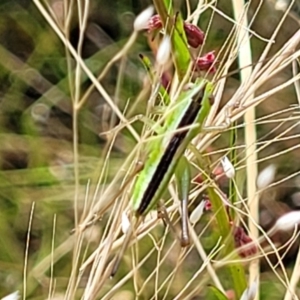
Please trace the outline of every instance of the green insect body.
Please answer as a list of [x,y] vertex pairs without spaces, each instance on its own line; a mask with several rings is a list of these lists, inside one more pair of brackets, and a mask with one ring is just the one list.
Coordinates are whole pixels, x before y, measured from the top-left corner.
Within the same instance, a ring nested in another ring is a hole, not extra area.
[[[194,87],[190,90],[181,93],[176,101],[170,105],[162,130],[162,134],[151,145],[151,151],[143,169],[139,175],[135,183],[131,201],[132,201],[132,208],[136,215],[146,215],[155,206],[165,190],[174,173],[175,169],[180,158],[191,141],[200,131],[211,107],[210,98],[212,96],[213,84],[203,79],[201,79],[196,82]],[[196,128],[192,128],[188,130],[182,130],[178,132],[180,128],[197,124]]]

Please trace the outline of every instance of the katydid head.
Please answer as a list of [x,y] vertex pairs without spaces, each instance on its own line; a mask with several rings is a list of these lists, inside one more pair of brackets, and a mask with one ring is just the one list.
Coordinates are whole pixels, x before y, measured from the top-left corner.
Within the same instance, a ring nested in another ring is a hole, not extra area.
[[195,101],[201,104],[203,100],[203,99],[207,98],[209,101],[209,102],[211,106],[214,102],[213,89],[214,91],[214,84],[211,82],[204,79],[201,79],[200,87],[199,91],[195,96]]
[[211,107],[214,103],[215,98],[214,97],[213,92],[214,88],[214,84],[211,82],[207,82],[206,89],[205,87],[205,92],[207,96],[208,100],[210,104]]
[[213,94],[211,94],[208,98],[209,102],[211,106],[214,104],[215,100],[215,98]]

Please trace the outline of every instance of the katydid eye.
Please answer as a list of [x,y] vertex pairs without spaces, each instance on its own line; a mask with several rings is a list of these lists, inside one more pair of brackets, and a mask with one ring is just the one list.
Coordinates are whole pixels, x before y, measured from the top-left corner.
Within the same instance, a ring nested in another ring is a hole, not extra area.
[[214,95],[210,95],[208,98],[209,102],[211,106],[214,104],[215,100],[215,96]]

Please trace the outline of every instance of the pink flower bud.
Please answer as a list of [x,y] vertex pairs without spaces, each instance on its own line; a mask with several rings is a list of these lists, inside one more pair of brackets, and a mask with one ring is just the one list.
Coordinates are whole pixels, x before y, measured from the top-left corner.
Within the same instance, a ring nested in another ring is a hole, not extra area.
[[153,32],[151,31],[157,30],[162,28],[162,22],[159,15],[157,14],[153,16],[149,19],[148,26],[148,32]]
[[196,59],[194,63],[194,70],[199,71],[210,71],[208,72],[213,73],[216,71],[215,62],[215,56],[214,51],[210,51],[212,52],[209,52],[203,56]]
[[184,29],[187,37],[188,43],[191,47],[196,48],[203,44],[204,38],[204,32],[198,27],[190,23],[186,23],[185,21],[184,25]]

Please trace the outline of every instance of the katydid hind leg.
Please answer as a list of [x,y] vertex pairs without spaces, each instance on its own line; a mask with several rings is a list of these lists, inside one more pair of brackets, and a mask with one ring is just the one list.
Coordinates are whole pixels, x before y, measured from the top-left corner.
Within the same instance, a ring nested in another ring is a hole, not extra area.
[[175,236],[178,240],[179,242],[180,240],[180,239],[174,226],[171,220],[170,219],[164,203],[162,202],[164,201],[159,200],[157,204],[158,218],[161,218],[165,226],[169,226],[170,229]]
[[168,221],[168,217],[165,206],[164,205],[162,201],[158,201],[157,208],[157,218],[162,220],[165,227],[167,227],[167,225],[169,225],[167,221]]
[[181,209],[182,213],[181,222],[181,245],[182,247],[186,247],[190,245],[190,240],[188,226],[188,200],[186,197],[185,199],[181,199]]
[[184,247],[188,246],[190,243],[189,233],[188,226],[188,202],[190,187],[191,178],[190,167],[188,161],[185,156],[182,156],[176,168],[175,172],[175,176],[177,183],[179,195],[181,202],[181,246]]

